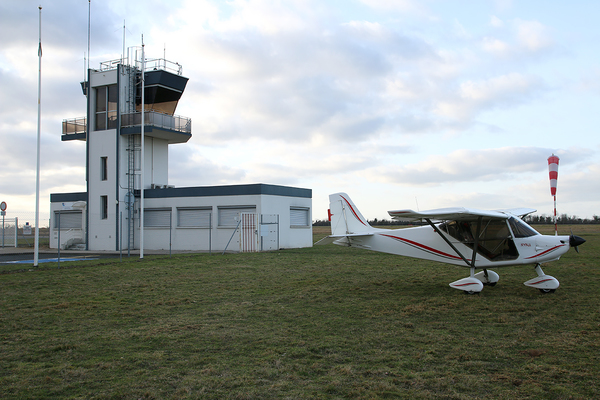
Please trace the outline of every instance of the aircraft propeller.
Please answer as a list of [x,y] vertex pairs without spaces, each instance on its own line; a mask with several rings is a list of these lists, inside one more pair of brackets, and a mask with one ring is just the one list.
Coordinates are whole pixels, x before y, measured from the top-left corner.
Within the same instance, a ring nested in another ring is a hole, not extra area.
[[586,242],[586,240],[580,237],[573,234],[572,230],[571,229],[571,234],[569,237],[569,246],[575,248],[576,252],[579,253],[579,251],[578,246]]

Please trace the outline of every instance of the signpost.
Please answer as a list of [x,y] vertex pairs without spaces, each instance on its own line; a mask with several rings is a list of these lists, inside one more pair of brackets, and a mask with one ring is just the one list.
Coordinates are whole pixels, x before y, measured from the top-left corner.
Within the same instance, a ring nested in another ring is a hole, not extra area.
[[7,206],[7,203],[3,201],[0,204],[0,213],[2,216],[2,246],[4,249],[5,243],[5,218]]

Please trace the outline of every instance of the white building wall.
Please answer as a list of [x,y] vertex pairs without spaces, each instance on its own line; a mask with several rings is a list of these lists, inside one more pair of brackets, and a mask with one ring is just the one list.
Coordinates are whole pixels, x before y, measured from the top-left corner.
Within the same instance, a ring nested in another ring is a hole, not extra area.
[[[169,242],[172,250],[204,250],[224,251],[229,241],[228,251],[240,251],[240,234],[235,228],[219,226],[219,207],[255,207],[257,214],[277,214],[279,218],[279,248],[295,248],[312,246],[312,228],[311,217],[312,199],[281,196],[263,195],[188,197],[175,197],[155,199],[145,198],[145,209],[170,209],[172,225],[171,230],[167,227],[161,228],[145,227],[144,238],[144,248],[150,250],[169,250]],[[212,219],[211,229],[205,228],[191,228],[178,226],[177,211],[178,207],[210,207]],[[299,227],[290,227],[290,207],[302,207],[308,209],[309,217],[309,222],[307,226]],[[139,248],[139,221],[136,221],[136,248]]]
[[[261,211],[262,214],[279,214],[280,234],[279,248],[290,248],[311,247],[313,239],[312,234],[312,198],[272,196],[263,196]],[[290,210],[292,207],[297,208],[307,209],[308,215],[308,226],[292,226],[290,222]]]
[[[90,110],[88,114],[89,128],[87,137],[88,155],[88,214],[89,218],[88,245],[89,250],[114,250],[116,241],[116,208],[117,200],[116,196],[117,178],[116,162],[117,158],[117,129],[111,129],[98,131],[94,130],[95,124],[96,97],[95,88],[101,86],[116,84],[118,75],[117,70],[100,72],[91,72],[90,77],[91,89],[89,100]],[[102,156],[107,158],[107,170],[106,179],[102,181],[101,160]],[[107,215],[103,219],[101,197],[106,195],[107,203]]]
[[146,172],[144,177],[145,183],[144,188],[150,188],[154,185],[168,185],[168,141],[162,139],[150,137],[145,137],[145,168]]

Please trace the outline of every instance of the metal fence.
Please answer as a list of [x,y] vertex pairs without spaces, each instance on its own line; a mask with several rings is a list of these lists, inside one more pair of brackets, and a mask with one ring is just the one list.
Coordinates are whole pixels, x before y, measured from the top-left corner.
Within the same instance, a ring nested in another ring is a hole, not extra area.
[[[34,247],[35,223],[35,212],[31,212],[7,211],[7,214],[1,222],[3,226],[0,226],[0,247]],[[47,214],[40,213],[40,230],[39,234],[40,240],[40,245],[47,246],[49,242],[49,219]]]

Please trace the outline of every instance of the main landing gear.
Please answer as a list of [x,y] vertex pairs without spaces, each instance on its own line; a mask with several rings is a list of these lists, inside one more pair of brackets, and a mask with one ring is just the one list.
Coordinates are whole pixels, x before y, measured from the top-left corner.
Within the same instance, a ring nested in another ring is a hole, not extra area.
[[485,285],[491,286],[495,286],[499,279],[499,275],[493,271],[485,269],[477,273],[474,272],[475,268],[471,266],[470,271],[471,272],[469,277],[458,280],[449,284],[449,286],[456,289],[463,290],[465,294],[471,294],[480,293]]
[[546,275],[543,271],[540,264],[536,264],[535,270],[538,276],[525,282],[524,281],[524,285],[535,288],[539,289],[543,293],[554,293],[559,286],[559,281],[555,278],[549,275]]
[[[474,272],[476,268],[472,267],[470,269],[471,272],[469,277],[458,280],[449,284],[450,287],[461,290],[466,294],[471,294],[480,293],[485,285],[488,286],[495,286],[499,280],[499,275],[493,271],[485,269],[477,273]],[[555,278],[544,273],[540,264],[536,264],[535,270],[538,276],[525,282],[524,285],[538,289],[545,294],[550,293],[554,293],[559,286],[559,281]]]

